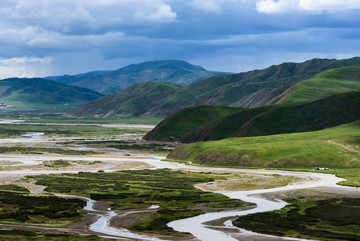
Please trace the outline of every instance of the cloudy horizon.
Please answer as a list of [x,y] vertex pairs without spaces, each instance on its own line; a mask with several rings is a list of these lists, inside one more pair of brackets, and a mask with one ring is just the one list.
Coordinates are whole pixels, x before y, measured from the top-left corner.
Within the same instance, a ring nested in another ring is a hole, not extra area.
[[360,19],[360,1],[356,0],[238,0],[92,0],[39,0],[35,1],[17,0],[2,0],[0,4],[0,54],[0,78],[44,76],[82,73],[95,70],[108,70],[117,69],[130,64],[153,60],[177,59],[184,60],[211,70],[223,71],[236,73],[261,68],[284,62],[300,62],[314,58],[347,58],[360,56]]

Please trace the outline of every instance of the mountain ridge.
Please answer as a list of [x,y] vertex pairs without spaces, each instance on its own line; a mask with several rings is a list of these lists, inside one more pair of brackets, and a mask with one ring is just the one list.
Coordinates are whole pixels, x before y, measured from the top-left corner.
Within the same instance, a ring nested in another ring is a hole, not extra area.
[[[309,60],[302,63],[285,63],[278,65],[274,65],[262,70],[255,70],[237,74],[227,75],[219,75],[184,86],[178,88],[174,88],[172,93],[163,96],[159,99],[154,100],[147,98],[146,101],[147,111],[136,111],[136,108],[143,108],[140,106],[133,106],[130,108],[125,108],[122,104],[112,103],[114,107],[111,115],[133,115],[137,113],[135,116],[160,116],[165,117],[181,109],[193,106],[204,104],[235,107],[242,107],[251,108],[265,106],[282,94],[293,85],[310,78],[326,70],[331,69],[350,66],[360,66],[360,56],[354,58],[342,60],[316,59]],[[80,108],[73,111],[74,114],[81,115],[89,115],[108,116],[109,111],[92,113],[90,110],[92,104],[99,105],[99,102],[91,102]],[[121,99],[125,96],[129,96],[129,98],[142,98],[128,95],[129,91],[124,90],[115,94]],[[151,93],[142,92],[146,97]],[[107,105],[104,101],[100,104]]]
[[129,65],[116,70],[106,71],[94,71],[77,75],[51,76],[45,78],[47,78],[66,84],[82,87],[90,88],[103,94],[112,94],[127,88],[136,83],[149,81],[156,82],[169,82],[182,85],[186,85],[218,74],[226,74],[225,72],[209,71],[200,66],[194,65],[184,61],[178,60],[158,60],[154,61],[150,61]]

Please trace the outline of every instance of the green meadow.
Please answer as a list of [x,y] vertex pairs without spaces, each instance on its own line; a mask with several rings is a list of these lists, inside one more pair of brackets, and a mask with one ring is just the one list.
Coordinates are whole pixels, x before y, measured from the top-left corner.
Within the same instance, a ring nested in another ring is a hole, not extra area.
[[188,144],[178,147],[166,158],[190,162],[197,164],[212,166],[224,166],[242,168],[269,168],[284,169],[311,170],[315,167],[325,167],[330,168],[330,172],[335,173],[340,176],[349,179],[341,184],[360,186],[360,178],[358,174],[360,166],[360,122],[353,123],[318,131],[255,137],[232,138],[215,141]]
[[282,94],[282,97],[278,103],[292,104],[313,101],[328,97],[334,95],[354,91],[360,90],[360,66],[354,66],[352,67],[347,67],[328,70],[321,73],[312,78],[302,81],[294,85]]

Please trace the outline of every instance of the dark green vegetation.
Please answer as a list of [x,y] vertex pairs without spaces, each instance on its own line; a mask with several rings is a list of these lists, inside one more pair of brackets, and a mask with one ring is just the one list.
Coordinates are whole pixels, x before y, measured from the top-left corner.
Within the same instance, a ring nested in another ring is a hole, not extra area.
[[163,99],[170,95],[176,90],[180,88],[180,86],[172,83],[152,82],[144,82],[142,83],[135,84],[121,92],[105,96],[94,101],[83,104],[72,111],[72,114],[83,116],[96,116],[104,118],[109,117],[124,115],[141,116],[150,114],[154,105],[159,105],[162,103]]
[[[181,109],[202,104],[241,107],[258,107],[277,102],[279,97],[289,88],[293,85],[305,80],[309,79],[326,70],[343,67],[360,66],[360,58],[353,58],[344,60],[315,59],[300,63],[284,63],[280,65],[275,65],[265,69],[230,75],[220,75],[199,81],[190,85],[176,88],[170,89],[163,95],[157,95],[156,98],[148,98],[151,94],[151,89],[157,86],[155,83],[149,83],[146,89],[141,85],[136,85],[131,87],[131,92],[129,89],[115,94],[110,100],[104,99],[100,102],[94,102],[75,110],[74,113],[78,115],[91,115],[112,116],[127,114],[135,116],[142,116],[146,115],[155,116],[167,116]],[[114,102],[116,95],[119,101],[123,99],[128,95],[134,100],[135,96],[128,93],[138,93],[145,96],[142,98],[137,95],[137,101],[125,106],[120,103]],[[142,109],[144,103],[146,106],[146,111]],[[104,107],[111,105],[113,108]]]
[[[197,112],[198,107],[191,108],[179,111],[167,118],[149,133],[144,138],[148,140],[161,140],[186,142],[190,142],[216,140],[232,137],[237,137],[260,136],[287,133],[303,132],[323,129],[355,121],[360,119],[360,92],[356,91],[337,95],[316,101],[308,103],[296,105],[275,105],[250,109],[243,109],[233,112],[223,117],[220,114],[218,119],[212,113],[214,109],[215,113],[224,108],[223,114],[228,109],[221,107],[206,106],[207,112]],[[182,119],[183,115],[186,117],[187,112],[192,112],[193,118],[187,118],[185,123]],[[204,122],[198,122],[199,118],[208,119],[210,124],[204,125]],[[180,127],[185,126],[185,128]]]
[[160,143],[156,142],[156,143],[149,142],[137,140],[111,140],[107,141],[89,141],[71,142],[67,142],[67,144],[85,145],[86,147],[102,149],[107,148],[114,148],[120,151],[133,151],[140,152],[145,153],[143,152],[158,153],[165,153],[163,152],[169,153],[169,151],[174,149],[177,145],[174,143],[175,144],[169,143]]
[[223,139],[223,140],[189,144],[178,147],[168,155],[169,159],[188,161],[199,164],[215,166],[252,167],[280,168],[308,170],[318,166],[329,167],[331,171],[349,180],[349,181],[342,184],[351,185],[356,185],[360,183],[358,172],[360,165],[360,159],[359,155],[360,151],[360,126],[359,122],[349,124],[340,126],[319,131],[254,137],[236,138]]
[[34,132],[43,133],[47,136],[53,137],[57,136],[64,137],[94,137],[113,136],[120,135],[126,133],[146,133],[146,131],[131,129],[120,129],[116,128],[104,127],[92,125],[87,126],[75,125],[45,125],[37,124],[39,125],[15,124],[11,125],[5,124],[0,126],[0,137],[18,137],[25,134]]
[[52,225],[54,226],[65,225],[78,220],[81,216],[78,210],[82,209],[85,205],[84,201],[76,199],[65,199],[50,195],[35,195],[29,194],[29,191],[22,188],[21,187],[17,188],[12,185],[6,185],[2,187],[0,185],[0,223],[22,223],[40,225]]
[[79,236],[65,233],[50,231],[44,232],[40,231],[28,230],[24,229],[4,228],[0,228],[0,240],[16,240],[20,241],[29,240],[37,240],[41,241],[45,240],[54,241],[93,241],[108,240],[106,239],[100,238],[96,236]]
[[180,141],[184,134],[199,128],[213,122],[241,109],[242,108],[226,107],[219,106],[199,105],[201,106],[192,107],[188,108],[178,111],[171,115],[159,124],[150,132],[143,138],[146,140],[169,141]]
[[56,168],[63,167],[67,167],[72,165],[72,163],[66,160],[56,160],[54,161],[50,161],[44,162],[44,166],[49,167]]
[[334,69],[329,70],[319,74],[314,77],[310,79],[306,80],[294,85],[282,94],[278,99],[281,99],[276,103],[283,103],[290,104],[307,102],[316,100],[328,97],[337,94],[360,90],[360,66],[354,67],[349,67]]
[[67,155],[82,155],[99,154],[98,152],[90,151],[81,151],[69,149],[59,148],[50,148],[30,147],[25,147],[15,146],[13,147],[0,147],[0,153],[5,154],[40,154],[51,153]]
[[50,80],[39,78],[12,78],[8,79],[0,80],[0,102],[3,102],[9,105],[13,105],[15,109],[30,110],[39,110],[56,108],[63,111],[72,109],[75,106],[81,103],[97,99],[103,95],[88,89],[66,85]]
[[168,82],[185,85],[220,74],[224,74],[226,73],[209,71],[199,66],[195,66],[183,61],[175,60],[163,60],[159,61],[151,61],[138,64],[133,64],[114,71],[98,71],[72,76],[67,75],[63,76],[46,77],[64,84],[88,88],[104,94],[111,94],[122,90],[136,83],[152,81],[157,82]]
[[166,223],[176,219],[198,215],[205,212],[204,210],[216,210],[221,206],[222,208],[231,207],[240,207],[246,205],[238,200],[232,200],[225,196],[218,194],[203,192],[193,187],[194,183],[201,183],[206,182],[232,177],[232,174],[221,174],[195,173],[179,171],[171,171],[167,169],[151,170],[123,171],[112,173],[106,173],[102,172],[94,173],[88,173],[53,175],[45,175],[28,177],[37,180],[35,184],[48,186],[45,190],[51,192],[75,194],[88,196],[96,200],[109,201],[113,202],[112,209],[146,209],[152,205],[158,205],[161,207],[156,211],[150,211],[146,217],[137,223],[133,224],[129,229],[140,231],[168,234],[175,232],[166,226]]
[[300,199],[286,200],[292,204],[278,211],[254,214],[242,217],[234,221],[234,225],[256,232],[269,234],[279,236],[289,236],[313,238],[324,240],[360,240],[360,199],[343,198],[341,199],[319,200],[315,201],[305,201]]

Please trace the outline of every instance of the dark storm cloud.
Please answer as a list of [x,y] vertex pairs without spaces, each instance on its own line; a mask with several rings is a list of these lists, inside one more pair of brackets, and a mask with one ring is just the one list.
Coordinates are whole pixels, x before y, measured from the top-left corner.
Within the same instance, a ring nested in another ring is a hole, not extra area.
[[354,0],[337,1],[331,0],[312,1],[308,0],[281,0],[276,2],[271,0],[106,0],[99,1],[91,0],[55,0],[49,1],[3,0],[0,4],[0,77],[15,75],[21,76],[74,73],[97,69],[114,69],[130,63],[156,59],[183,59],[212,69],[237,72],[254,68],[264,67],[286,61],[301,61],[315,57],[341,58],[359,55],[359,25],[360,4]]

